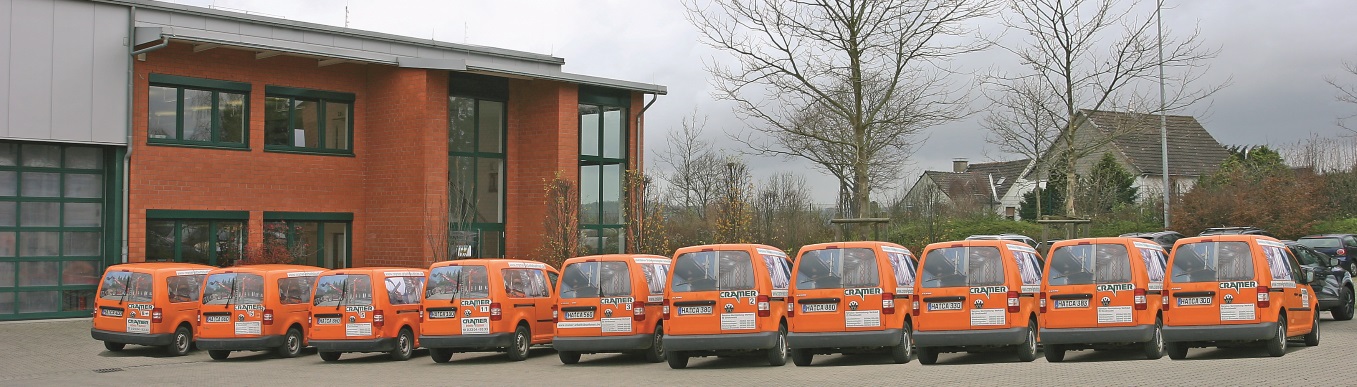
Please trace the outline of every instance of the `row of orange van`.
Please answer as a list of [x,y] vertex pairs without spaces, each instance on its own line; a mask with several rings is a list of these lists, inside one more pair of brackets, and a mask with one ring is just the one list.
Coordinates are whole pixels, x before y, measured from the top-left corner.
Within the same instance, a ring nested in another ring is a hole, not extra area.
[[186,353],[194,341],[215,359],[226,358],[232,351],[273,350],[283,357],[297,356],[305,345],[315,347],[324,361],[336,361],[344,352],[386,352],[398,360],[408,359],[415,348],[428,348],[434,362],[445,363],[457,352],[506,352],[511,360],[525,360],[530,346],[551,344],[564,364],[577,363],[583,354],[626,352],[683,369],[692,357],[744,354],[765,356],[771,365],[809,365],[816,354],[879,352],[902,364],[917,356],[923,364],[934,364],[942,352],[1009,350],[1024,362],[1036,359],[1039,343],[1048,361],[1061,361],[1070,350],[1124,348],[1142,351],[1147,358],[1185,358],[1189,347],[1263,344],[1272,356],[1284,355],[1289,338],[1319,344],[1318,307],[1312,287],[1313,273],[1304,272],[1286,246],[1267,236],[1236,235],[1186,238],[1177,242],[1171,257],[1159,245],[1129,238],[1093,238],[1057,242],[1046,258],[1025,244],[997,239],[928,244],[920,258],[902,246],[885,242],[839,242],[804,246],[794,261],[776,247],[748,244],[682,247],[672,258],[642,255],[608,255],[571,258],[559,270],[539,262],[509,259],[476,259],[435,263],[430,269],[360,268],[329,270],[289,264],[218,268],[164,262],[110,266],[100,285],[91,334],[113,352],[129,344],[166,346],[176,356]]

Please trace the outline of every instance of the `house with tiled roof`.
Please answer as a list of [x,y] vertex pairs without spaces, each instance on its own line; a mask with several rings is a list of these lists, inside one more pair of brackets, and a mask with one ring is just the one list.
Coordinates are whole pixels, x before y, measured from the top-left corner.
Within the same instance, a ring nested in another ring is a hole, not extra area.
[[954,209],[962,209],[990,211],[1008,218],[1017,219],[1019,204],[1024,193],[1032,189],[1032,182],[1023,177],[1029,175],[1034,164],[1030,159],[985,163],[970,164],[965,160],[953,160],[953,171],[925,171],[906,195],[905,200],[906,204],[933,212],[939,205]]

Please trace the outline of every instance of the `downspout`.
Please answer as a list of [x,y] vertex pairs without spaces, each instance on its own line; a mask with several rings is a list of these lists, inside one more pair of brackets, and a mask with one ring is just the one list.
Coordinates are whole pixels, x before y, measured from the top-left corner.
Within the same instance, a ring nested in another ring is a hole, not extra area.
[[127,37],[127,43],[129,54],[127,58],[126,121],[125,131],[126,135],[127,150],[122,161],[123,174],[122,189],[122,212],[123,216],[121,250],[121,263],[129,263],[130,201],[130,161],[135,149],[133,137],[133,128],[135,76],[134,65],[136,56],[166,47],[169,43],[169,38],[163,36],[159,44],[139,50],[135,50],[135,24],[137,7],[133,4],[129,11]]

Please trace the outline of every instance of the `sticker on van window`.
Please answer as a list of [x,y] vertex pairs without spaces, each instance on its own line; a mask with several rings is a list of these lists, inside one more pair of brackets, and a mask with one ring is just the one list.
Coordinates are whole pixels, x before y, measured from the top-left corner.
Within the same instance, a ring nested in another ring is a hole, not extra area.
[[128,318],[126,321],[126,327],[125,331],[128,333],[150,334],[150,319],[138,319]]
[[789,294],[787,289],[775,289],[771,291],[771,297],[777,298],[780,297],[785,297]]
[[1150,282],[1147,286],[1148,290],[1153,291],[1161,291],[1163,288],[1163,283],[1161,282]]
[[882,246],[881,249],[884,252],[890,253],[905,254],[911,254],[909,250],[890,246]]
[[1277,281],[1275,280],[1271,282],[1271,287],[1282,288],[1292,289],[1298,287],[1294,281]]
[[[582,321],[580,322],[559,322],[555,325],[557,329],[565,329],[588,328],[600,328],[601,324],[599,321]],[[466,333],[465,329],[462,333]]]
[[1033,253],[1033,254],[1037,253],[1036,250],[1031,247],[1024,244],[1004,244],[1010,251],[1021,252]]
[[1120,306],[1116,307],[1097,307],[1098,323],[1102,324],[1115,323],[1128,323],[1132,322],[1133,311],[1131,306]]
[[622,318],[605,318],[601,319],[601,327],[603,333],[628,333],[632,332],[632,323],[633,319],[630,317],[626,317]]
[[547,266],[543,263],[529,262],[509,262],[508,266],[512,268],[530,268],[543,269]]
[[1097,285],[1097,292],[1112,292],[1114,296],[1120,291],[1131,291],[1134,289],[1134,285],[1129,283],[1123,283],[1119,284],[1101,284]]
[[741,290],[737,291],[720,291],[720,298],[736,298],[757,297],[757,291],[751,290]]
[[1009,289],[1005,286],[982,286],[978,287],[969,287],[969,294],[983,294],[989,296],[996,293],[1001,294],[1006,294]]
[[647,299],[648,304],[649,303],[658,303],[663,302],[665,296],[661,295],[650,295]]
[[1161,245],[1146,242],[1142,242],[1136,241],[1138,242],[1134,242],[1134,246],[1138,249],[1146,249],[1157,250],[1164,251]]
[[246,311],[261,311],[265,309],[262,304],[236,304],[234,307],[235,310]]
[[972,309],[970,312],[970,326],[990,326],[1005,325],[1006,321],[1006,309],[995,308],[993,309]]
[[346,312],[362,312],[373,311],[374,307],[370,305],[365,305],[361,306],[346,306],[345,309]]
[[729,313],[721,315],[721,330],[750,330],[755,329],[755,313]]
[[667,265],[672,263],[669,259],[651,258],[633,258],[634,262],[641,264],[658,264]]
[[845,311],[845,324],[846,328],[876,327],[881,325],[879,310],[872,310],[868,311]]
[[1231,281],[1227,282],[1219,282],[1219,289],[1233,289],[1236,293],[1241,289],[1248,289],[1255,288],[1258,286],[1256,281]]
[[491,304],[491,300],[487,299],[463,299],[460,304],[462,306],[487,306]]
[[1220,321],[1240,321],[1255,320],[1255,304],[1222,304],[1220,307]]
[[777,250],[766,249],[762,248],[758,248],[757,251],[760,255],[769,255],[783,257],[787,257],[787,253]]
[[1037,293],[1041,291],[1041,285],[1024,285],[1019,288],[1022,293]]
[[843,296],[852,296],[863,297],[869,295],[878,295],[882,294],[882,288],[850,288],[844,289]]
[[389,271],[382,273],[387,277],[421,277],[425,276],[423,272],[415,271]]
[[346,336],[368,336],[372,335],[372,325],[369,323],[350,323],[345,325],[345,332]]
[[599,299],[600,304],[609,305],[627,305],[631,304],[635,301],[633,297],[607,297]]
[[490,331],[489,326],[489,317],[478,317],[476,318],[463,318],[461,321],[461,334],[489,334]]
[[911,287],[897,287],[895,291],[895,294],[900,295],[912,295],[913,293],[913,288]]
[[1267,240],[1258,239],[1257,243],[1262,246],[1268,246],[1272,247],[1285,248],[1285,245],[1280,243]]
[[322,271],[307,271],[305,272],[292,272],[288,273],[287,277],[291,278],[304,277],[315,277],[319,275]]
[[234,326],[234,331],[236,335],[258,335],[262,334],[262,324],[258,321],[254,321],[252,322],[237,322]]
[[187,276],[200,275],[204,275],[208,274],[209,270],[205,269],[201,269],[197,270],[180,270],[176,271],[176,276]]

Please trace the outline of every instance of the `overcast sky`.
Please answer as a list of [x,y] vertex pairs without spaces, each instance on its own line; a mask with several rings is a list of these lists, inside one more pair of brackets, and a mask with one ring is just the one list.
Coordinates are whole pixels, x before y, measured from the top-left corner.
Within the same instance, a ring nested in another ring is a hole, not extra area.
[[[705,135],[719,145],[731,143],[724,135],[748,126],[733,115],[730,104],[714,101],[704,63],[727,61],[726,56],[699,43],[697,31],[684,19],[682,5],[676,1],[370,0],[172,0],[177,3],[259,13],[288,19],[339,26],[347,25],[351,28],[548,54],[564,58],[567,72],[667,85],[669,91],[645,114],[647,169],[661,167],[653,155],[666,147],[665,134],[680,127],[681,120],[694,112],[709,119]],[[1324,82],[1327,75],[1357,85],[1357,76],[1342,73],[1342,61],[1357,62],[1357,39],[1351,38],[1357,22],[1357,1],[1169,0],[1164,16],[1165,29],[1182,34],[1198,27],[1204,44],[1221,48],[1205,81],[1216,83],[1232,78],[1230,85],[1206,102],[1175,114],[1194,115],[1221,144],[1290,144],[1312,135],[1335,137],[1348,133],[1336,125],[1336,118],[1357,112],[1357,106],[1336,102],[1334,89]],[[966,158],[973,162],[1009,160],[1017,157],[1001,154],[984,142],[985,133],[978,125],[980,115],[925,130],[927,138],[895,185],[911,184],[923,170],[949,170],[952,158]],[[757,180],[784,170],[802,174],[810,183],[816,203],[832,204],[838,189],[833,179],[798,160],[747,158]],[[959,69],[974,71],[1011,65],[1012,58],[999,50],[958,58],[954,63]],[[987,31],[999,30],[992,20],[977,26]],[[1143,3],[1143,16],[1153,12],[1153,3]]]

